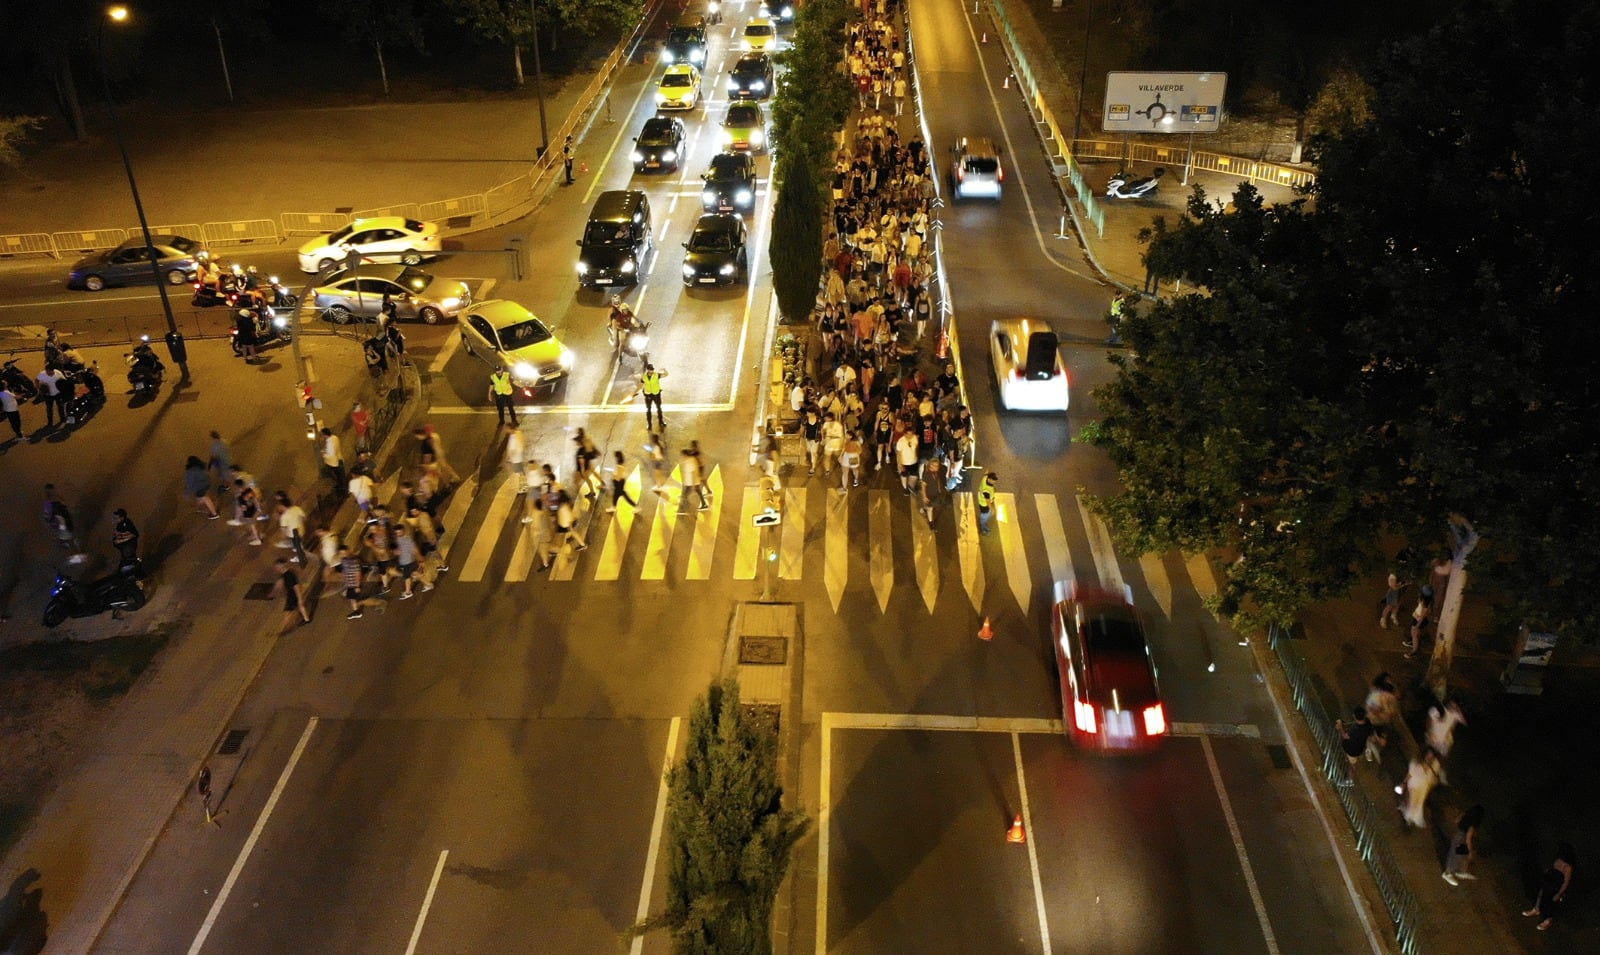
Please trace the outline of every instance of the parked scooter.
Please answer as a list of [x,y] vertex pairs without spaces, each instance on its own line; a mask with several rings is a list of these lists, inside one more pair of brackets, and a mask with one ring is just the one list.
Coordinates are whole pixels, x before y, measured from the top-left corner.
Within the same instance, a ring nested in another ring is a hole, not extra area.
[[1165,175],[1165,168],[1157,167],[1150,176],[1133,179],[1128,171],[1120,171],[1112,176],[1108,181],[1105,194],[1105,198],[1128,199],[1137,199],[1153,197],[1158,190],[1161,178]]
[[14,355],[0,366],[0,379],[19,401],[30,401],[34,399],[37,393],[37,387],[34,381],[16,365]]
[[106,398],[104,384],[98,372],[98,363],[94,362],[87,366],[82,366],[66,376],[58,387],[64,388],[69,396],[63,408],[65,423],[78,425],[92,415],[104,405]]
[[84,585],[65,575],[58,575],[43,613],[43,622],[46,627],[54,628],[69,618],[94,616],[109,610],[119,619],[123,611],[141,609],[147,599],[141,582],[132,575],[114,574]]
[[154,394],[159,388],[164,378],[165,368],[163,364],[150,346],[147,337],[130,353],[123,356],[129,368],[127,379],[135,395],[144,394]]

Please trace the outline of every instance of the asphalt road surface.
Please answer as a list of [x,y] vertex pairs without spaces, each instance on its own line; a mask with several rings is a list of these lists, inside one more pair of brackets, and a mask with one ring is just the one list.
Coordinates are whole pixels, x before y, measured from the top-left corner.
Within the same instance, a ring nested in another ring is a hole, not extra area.
[[[1006,197],[945,208],[943,242],[981,464],[1002,474],[995,533],[979,537],[969,494],[928,529],[886,472],[844,495],[833,481],[791,475],[783,528],[771,540],[780,600],[796,604],[804,631],[801,804],[819,824],[795,854],[791,952],[1358,952],[1372,949],[1247,652],[1200,605],[1216,583],[1201,560],[1117,555],[1084,497],[1115,486],[1110,464],[1070,435],[1097,414],[1089,389],[1107,378],[1102,317],[1108,297],[1071,243],[1054,238],[1056,197],[1022,102],[998,85],[1005,68],[956,0],[911,0],[933,155],[943,158],[956,135],[990,135],[1006,149]],[[340,626],[285,635],[239,711],[240,752],[215,759],[217,826],[208,826],[192,798],[157,843],[95,951],[614,952],[628,924],[660,902],[660,773],[681,750],[681,720],[718,669],[734,604],[756,598],[763,543],[750,526],[755,487],[746,456],[768,315],[766,160],[752,232],[751,291],[684,291],[677,249],[699,212],[695,178],[709,157],[731,40],[752,5],[743,4],[712,32],[707,105],[687,118],[692,144],[680,174],[636,178],[623,146],[651,113],[648,84],[613,90],[619,121],[590,133],[591,174],[514,228],[471,239],[487,250],[519,239],[535,269],[520,282],[486,255],[458,274],[495,279],[494,293],[529,305],[580,355],[567,388],[529,409],[532,457],[567,462],[576,425],[636,460],[644,424],[604,344],[604,296],[577,290],[573,243],[596,192],[642,181],[656,209],[658,250],[647,281],[628,297],[652,329],[652,357],[667,369],[668,441],[699,437],[713,466],[714,505],[702,511],[635,485],[639,507],[589,515],[585,550],[538,572],[517,497],[492,462],[473,468],[494,421],[467,355],[438,349],[434,409],[467,479],[446,508],[451,570],[435,591]],[[1127,581],[1148,621],[1175,735],[1154,757],[1112,761],[1079,755],[1059,733],[1059,694],[1044,622],[1055,582],[1073,578]],[[987,323],[1017,313],[1053,321],[1075,386],[1070,418],[998,415],[987,365]],[[1004,840],[1013,817],[1024,816],[1026,843]],[[998,632],[991,643],[975,637],[986,616]],[[332,594],[318,617],[344,612]]]

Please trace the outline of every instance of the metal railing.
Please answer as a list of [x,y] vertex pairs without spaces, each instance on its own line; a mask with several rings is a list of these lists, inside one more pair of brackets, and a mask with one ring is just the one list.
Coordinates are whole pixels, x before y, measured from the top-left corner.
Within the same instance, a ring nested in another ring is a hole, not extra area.
[[1274,624],[1269,629],[1269,643],[1290,688],[1292,698],[1319,750],[1322,771],[1330,781],[1353,831],[1357,851],[1366,864],[1395,926],[1397,940],[1403,953],[1417,955],[1421,952],[1419,940],[1420,914],[1418,903],[1390,853],[1382,833],[1389,823],[1392,812],[1380,812],[1351,777],[1349,760],[1343,750],[1335,724],[1323,707],[1306,662],[1285,631]]
[[[129,345],[145,336],[154,341],[161,341],[167,332],[165,317],[158,309],[146,314],[105,316],[78,319],[52,320],[48,327],[61,333],[73,347],[81,348]],[[235,325],[235,309],[226,307],[206,309],[184,309],[174,307],[174,316],[178,329],[187,340],[227,338]],[[45,328],[39,325],[0,325],[0,354],[24,353],[44,350]],[[303,335],[337,335],[340,330],[309,309],[299,316],[298,331]],[[175,292],[180,295],[188,286],[178,286]]]

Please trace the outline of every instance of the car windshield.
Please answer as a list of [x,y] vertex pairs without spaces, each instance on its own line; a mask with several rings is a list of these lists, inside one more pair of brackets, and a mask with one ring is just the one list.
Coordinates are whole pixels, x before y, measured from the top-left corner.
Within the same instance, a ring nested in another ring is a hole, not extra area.
[[434,280],[434,275],[413,268],[407,268],[394,279],[397,283],[404,286],[414,293],[420,292],[429,286]]
[[720,229],[705,229],[696,231],[691,238],[690,243],[691,250],[712,252],[729,251],[733,248],[733,238],[730,232]]
[[686,73],[677,73],[664,76],[661,82],[662,88],[684,88],[692,86],[692,81],[690,75]]
[[691,28],[675,28],[669,34],[667,42],[670,44],[689,44],[695,42],[697,31]]
[[746,58],[738,61],[734,68],[734,73],[745,78],[758,78],[766,71],[764,61],[758,58]]
[[653,141],[664,141],[671,138],[672,126],[670,121],[656,120],[651,120],[644,125],[639,139]]
[[982,174],[995,174],[999,168],[998,160],[993,158],[975,157],[968,157],[965,161],[966,171]]
[[1084,636],[1091,694],[1095,703],[1112,706],[1114,694],[1116,703],[1126,708],[1147,705],[1158,701],[1147,660],[1144,636],[1137,623],[1123,615],[1100,613],[1086,618]]
[[498,331],[502,346],[506,350],[515,350],[543,342],[551,338],[551,332],[536,319],[529,319],[503,328]]
[[334,232],[327,237],[327,244],[332,245],[342,242],[348,238],[354,232],[354,225],[352,224]]
[[725,125],[732,127],[753,126],[760,122],[760,110],[752,105],[742,104],[730,106],[727,115]]
[[591,221],[586,227],[583,243],[587,245],[610,245],[627,243],[629,237],[629,231],[627,222],[622,223],[599,221]]
[[770,25],[758,24],[749,24],[745,30],[746,37],[769,37],[773,35],[775,31],[774,27]]

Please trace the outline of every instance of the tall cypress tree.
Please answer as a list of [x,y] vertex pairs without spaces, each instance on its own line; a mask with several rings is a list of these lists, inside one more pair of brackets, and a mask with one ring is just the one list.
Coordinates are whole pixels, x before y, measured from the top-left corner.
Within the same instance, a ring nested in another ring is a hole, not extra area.
[[823,211],[810,164],[802,155],[790,153],[781,158],[782,184],[775,204],[773,230],[769,248],[774,278],[774,288],[781,314],[786,322],[802,321],[807,317],[816,297],[821,269]]
[[793,846],[809,824],[802,812],[783,809],[777,770],[777,734],[774,726],[740,706],[737,682],[731,680],[712,684],[706,695],[696,700],[691,716],[685,757],[670,771],[667,825],[668,892],[667,911],[634,928],[637,933],[665,926],[672,932],[674,952],[680,955],[768,955],[772,950],[770,921],[777,892],[784,877]]

